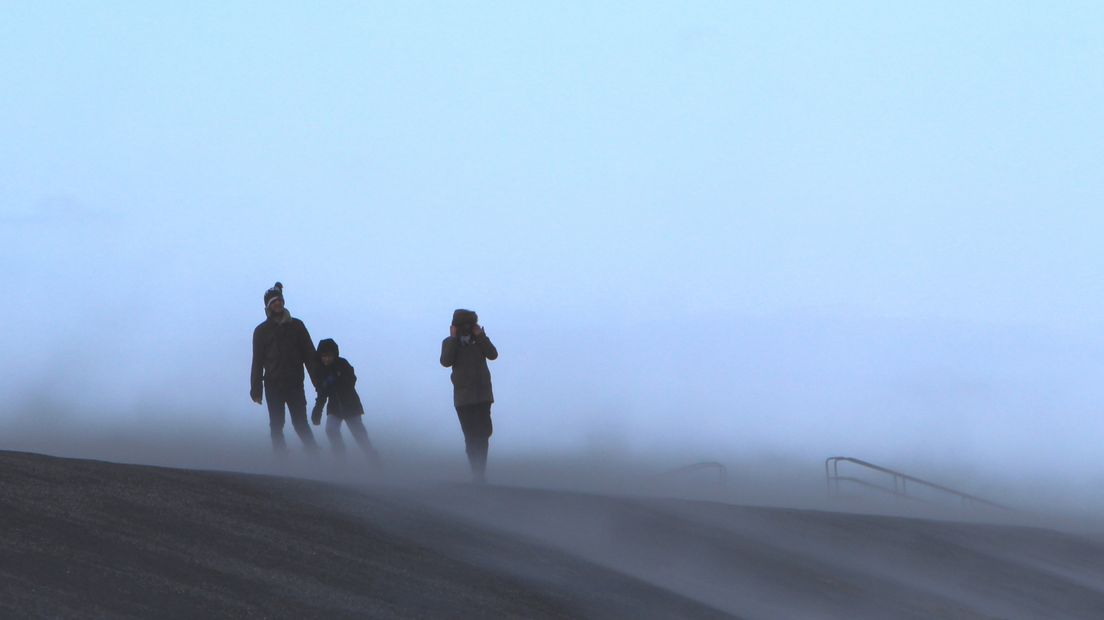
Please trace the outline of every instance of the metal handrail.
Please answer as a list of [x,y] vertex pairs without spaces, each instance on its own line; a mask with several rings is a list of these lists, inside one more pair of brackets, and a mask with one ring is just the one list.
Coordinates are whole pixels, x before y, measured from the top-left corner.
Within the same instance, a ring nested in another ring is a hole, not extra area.
[[[1004,510],[1012,510],[1008,507],[976,496],[925,480],[894,470],[851,457],[836,456],[827,458],[825,462],[826,485],[829,495],[838,494],[840,481],[856,483],[890,493],[898,497],[910,499],[921,499],[907,494],[907,483],[929,488],[958,497],[964,504],[972,502]],[[891,475],[893,479],[893,489],[856,479],[852,477],[840,476],[838,467],[840,462],[849,462],[871,470]]]
[[673,476],[691,473],[702,470],[709,469],[717,469],[717,481],[719,486],[723,487],[727,487],[728,483],[728,472],[727,468],[724,464],[714,461],[705,461],[681,467],[665,472],[663,476]]

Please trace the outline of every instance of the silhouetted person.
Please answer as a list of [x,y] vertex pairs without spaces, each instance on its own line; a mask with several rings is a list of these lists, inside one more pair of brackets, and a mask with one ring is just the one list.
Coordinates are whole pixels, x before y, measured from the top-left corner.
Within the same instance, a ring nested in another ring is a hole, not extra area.
[[326,432],[334,452],[340,455],[344,454],[345,449],[341,434],[341,426],[344,422],[357,443],[374,465],[380,465],[378,456],[370,441],[362,420],[364,411],[361,400],[355,388],[357,379],[353,367],[346,359],[339,356],[339,347],[333,339],[324,339],[319,342],[317,349],[316,377],[317,381],[317,400],[312,412],[312,422],[316,425],[320,424],[324,407],[327,414]]
[[308,331],[303,322],[292,317],[284,305],[283,285],[278,282],[264,293],[264,300],[267,319],[256,327],[253,336],[253,349],[250,398],[258,404],[262,404],[262,385],[269,412],[271,438],[274,450],[283,454],[287,448],[283,432],[285,421],[284,409],[286,404],[294,428],[308,452],[315,453],[317,448],[307,417],[304,387],[304,366],[314,378],[315,349]]
[[451,378],[454,388],[454,402],[465,439],[466,450],[474,480],[480,483],[484,481],[489,442],[492,433],[491,406],[494,401],[490,374],[486,360],[497,360],[498,352],[478,322],[478,316],[474,311],[458,309],[454,313],[449,337],[443,341],[440,361],[443,366],[452,369]]

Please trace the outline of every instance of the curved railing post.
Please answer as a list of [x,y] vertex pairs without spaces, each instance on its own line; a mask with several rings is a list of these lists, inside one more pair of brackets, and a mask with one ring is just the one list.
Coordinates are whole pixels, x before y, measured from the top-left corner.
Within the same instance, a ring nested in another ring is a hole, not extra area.
[[[920,500],[908,494],[908,483],[919,486],[928,488],[958,497],[962,505],[972,504],[980,504],[1004,510],[1011,510],[1008,507],[976,496],[925,480],[891,469],[851,457],[833,456],[825,460],[826,487],[830,496],[838,494],[840,482],[845,481],[876,489],[900,497]],[[893,483],[892,489],[856,478],[839,475],[839,465],[841,461],[851,463],[870,470],[890,475]]]
[[729,483],[727,467],[723,464],[715,461],[705,461],[681,467],[665,472],[663,476],[672,476],[686,474],[706,469],[717,469],[717,483],[722,488],[727,488]]

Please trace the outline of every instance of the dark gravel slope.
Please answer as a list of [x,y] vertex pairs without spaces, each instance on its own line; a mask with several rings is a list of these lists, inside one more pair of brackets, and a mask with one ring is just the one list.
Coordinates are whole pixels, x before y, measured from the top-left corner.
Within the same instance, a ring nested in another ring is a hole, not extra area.
[[556,618],[731,617],[679,595],[553,549],[428,509],[402,495],[380,491],[359,492],[306,481],[73,460],[0,451],[0,617],[269,618],[413,617]]
[[351,488],[303,480],[135,466],[0,451],[0,617],[269,618],[587,618],[1104,618],[1104,545],[1087,537],[1041,528],[599,495],[505,487]]
[[445,487],[425,499],[443,509],[498,529],[513,532],[737,615],[756,618],[926,619],[939,618],[1061,618],[1104,619],[1104,545],[1086,537],[1044,528],[774,508],[747,507],[708,502],[620,497],[518,488]]

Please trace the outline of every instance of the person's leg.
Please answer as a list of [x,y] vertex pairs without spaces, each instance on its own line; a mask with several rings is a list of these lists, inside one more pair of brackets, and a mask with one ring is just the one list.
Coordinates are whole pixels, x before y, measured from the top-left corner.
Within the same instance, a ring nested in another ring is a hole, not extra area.
[[493,431],[491,419],[491,403],[483,403],[476,408],[476,439],[474,447],[475,454],[474,459],[475,463],[474,469],[478,482],[484,482],[489,449],[489,439]]
[[307,414],[305,394],[302,385],[289,390],[287,396],[287,405],[293,427],[300,438],[306,450],[312,453],[317,452],[318,448],[311,430]]
[[264,387],[265,399],[267,405],[270,421],[270,435],[273,448],[278,454],[286,453],[287,447],[283,432],[285,421],[284,402],[283,397],[279,390],[270,387],[266,384]]
[[339,455],[343,455],[345,449],[341,435],[341,427],[342,419],[335,415],[327,415],[325,431],[334,453]]
[[477,439],[466,440],[466,451],[474,480],[481,483],[485,481],[485,474],[489,442],[485,439]]
[[492,433],[490,414],[490,402],[456,408],[465,438],[466,451],[473,477],[478,482],[484,482],[489,442],[489,438]]
[[372,445],[365,427],[362,421],[362,416],[357,415],[347,418],[345,421],[351,433],[359,446],[373,463],[377,465],[381,465],[378,453]]

